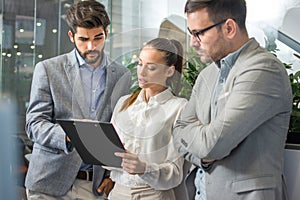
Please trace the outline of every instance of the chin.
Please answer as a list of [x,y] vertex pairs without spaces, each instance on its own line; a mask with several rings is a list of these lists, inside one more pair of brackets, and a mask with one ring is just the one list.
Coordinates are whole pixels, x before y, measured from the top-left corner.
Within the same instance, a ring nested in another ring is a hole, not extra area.
[[139,82],[139,87],[141,88],[145,88],[145,85],[144,84],[140,84]]

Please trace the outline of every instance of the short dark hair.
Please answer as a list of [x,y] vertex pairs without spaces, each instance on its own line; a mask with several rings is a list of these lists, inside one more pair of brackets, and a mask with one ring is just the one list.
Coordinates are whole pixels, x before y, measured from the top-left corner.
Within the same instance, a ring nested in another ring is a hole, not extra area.
[[186,2],[185,9],[185,13],[192,13],[198,10],[202,9],[207,8],[208,13],[210,18],[212,22],[217,23],[221,21],[229,18],[234,19],[240,28],[244,30],[246,29],[245,23],[246,19],[246,4],[245,0],[189,0]]
[[72,5],[67,11],[66,16],[66,20],[69,28],[72,33],[75,34],[76,32],[77,27],[88,28],[88,29],[95,28],[102,26],[104,30],[107,30],[108,25],[110,24],[110,20],[104,5],[94,0],[89,0],[85,1],[80,1]]

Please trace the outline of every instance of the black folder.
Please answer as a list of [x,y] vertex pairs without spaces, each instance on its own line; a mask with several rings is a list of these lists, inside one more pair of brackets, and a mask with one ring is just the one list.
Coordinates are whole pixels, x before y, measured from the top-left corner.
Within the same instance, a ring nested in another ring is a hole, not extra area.
[[123,145],[118,136],[112,124],[107,122],[102,122],[89,120],[71,119],[57,119],[57,121],[61,126],[67,135],[70,139],[72,144],[75,148],[81,157],[84,163],[89,164],[107,166],[120,168],[122,159],[114,155],[115,152],[125,152]]

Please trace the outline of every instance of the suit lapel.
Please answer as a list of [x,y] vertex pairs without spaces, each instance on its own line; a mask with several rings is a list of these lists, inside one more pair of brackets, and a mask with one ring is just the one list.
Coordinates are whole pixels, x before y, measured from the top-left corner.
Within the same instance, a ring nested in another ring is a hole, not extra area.
[[106,105],[111,105],[107,103],[109,102],[108,101],[112,93],[114,87],[114,83],[116,83],[116,67],[113,65],[112,65],[110,60],[108,59],[107,58],[106,75],[106,84],[104,93],[102,98],[101,101],[98,112],[97,113],[97,118],[100,119]]
[[[76,107],[79,107],[84,117],[85,118],[89,118],[88,106],[86,101],[85,96],[84,90],[82,84],[79,67],[78,64],[75,54],[75,51],[72,51],[72,52],[68,54],[68,61],[66,65],[65,66],[65,71],[67,75],[69,82],[73,91],[72,92],[72,109],[76,109]],[[76,102],[77,106],[74,105],[74,99]]]

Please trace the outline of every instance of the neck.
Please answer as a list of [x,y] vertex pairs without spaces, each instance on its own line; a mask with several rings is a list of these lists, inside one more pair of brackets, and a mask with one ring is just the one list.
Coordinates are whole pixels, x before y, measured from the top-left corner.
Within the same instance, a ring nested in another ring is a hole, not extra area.
[[223,58],[227,56],[227,55],[236,51],[239,49],[245,44],[249,41],[249,39],[248,35],[242,35],[242,36],[238,38],[237,37],[235,41],[231,43],[231,46],[232,47],[228,48],[228,52],[226,52],[226,53],[223,57]]
[[243,31],[236,39],[237,42],[235,42],[233,48],[233,52],[238,50],[239,49],[246,43],[249,41],[249,37],[246,31],[245,34]]
[[151,97],[152,97],[162,92],[168,88],[166,86],[158,85],[157,85],[154,87],[145,88],[145,94],[144,92],[146,102],[148,102],[150,98]]

